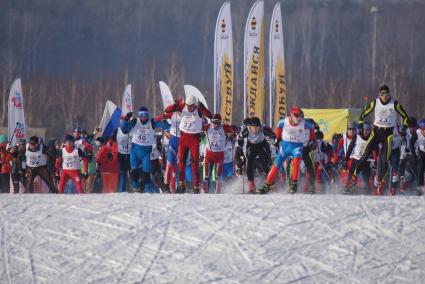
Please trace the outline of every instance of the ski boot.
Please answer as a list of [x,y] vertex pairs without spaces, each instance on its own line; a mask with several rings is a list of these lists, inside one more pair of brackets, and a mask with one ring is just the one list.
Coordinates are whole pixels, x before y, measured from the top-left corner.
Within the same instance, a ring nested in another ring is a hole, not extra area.
[[183,182],[179,182],[179,185],[176,191],[176,193],[182,194],[185,193],[185,183]]
[[289,193],[291,194],[295,194],[297,191],[297,182],[295,181],[290,180],[289,183]]
[[259,191],[260,194],[267,194],[271,189],[272,185],[270,183],[270,185],[266,183],[265,183],[261,189]]
[[248,193],[251,194],[255,194],[259,193],[257,192],[255,184],[253,180],[251,181],[249,181],[249,189]]
[[346,186],[345,187],[345,191],[351,191],[351,190],[357,183],[357,177],[356,175],[352,175],[350,179],[350,176],[347,180]]
[[171,194],[172,193],[170,189],[170,185],[168,184],[164,184],[164,188],[163,193],[167,194]]
[[316,194],[315,187],[315,185],[313,184],[309,186],[311,187],[310,188],[307,193],[312,194]]
[[400,183],[400,189],[399,191],[400,195],[405,195],[407,192],[410,186],[411,185],[409,181],[404,181]]
[[373,195],[380,196],[384,195],[383,191],[385,183],[383,182],[378,178],[377,179],[377,187],[375,191],[374,190]]
[[200,194],[200,190],[199,186],[194,186],[193,191],[194,194]]
[[140,188],[139,193],[145,193],[145,186],[147,186],[143,183],[140,183]]
[[205,193],[209,193],[209,189],[210,179],[209,177],[205,177],[202,185],[203,189],[204,194]]
[[424,194],[423,187],[424,186],[418,186],[417,189],[417,194],[418,196],[422,196]]
[[348,195],[353,193],[353,192],[351,188],[347,187],[347,185],[346,185],[343,190],[343,194]]

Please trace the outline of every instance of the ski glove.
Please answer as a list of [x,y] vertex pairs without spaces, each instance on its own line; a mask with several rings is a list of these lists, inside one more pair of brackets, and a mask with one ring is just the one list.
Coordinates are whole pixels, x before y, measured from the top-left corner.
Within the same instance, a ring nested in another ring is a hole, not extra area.
[[129,112],[125,115],[124,119],[128,121],[132,116],[132,112]]

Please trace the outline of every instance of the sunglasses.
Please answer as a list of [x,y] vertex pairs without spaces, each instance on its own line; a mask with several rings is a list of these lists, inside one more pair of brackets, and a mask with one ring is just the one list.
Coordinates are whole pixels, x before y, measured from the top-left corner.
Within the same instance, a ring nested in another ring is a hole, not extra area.
[[145,118],[148,117],[149,117],[149,113],[147,112],[138,112],[138,116],[141,117]]

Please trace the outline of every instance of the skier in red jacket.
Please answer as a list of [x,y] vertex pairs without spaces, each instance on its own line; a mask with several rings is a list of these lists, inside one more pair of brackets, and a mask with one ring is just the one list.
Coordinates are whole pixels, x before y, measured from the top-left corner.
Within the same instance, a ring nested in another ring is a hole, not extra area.
[[204,117],[212,119],[212,114],[201,102],[197,102],[195,97],[192,95],[188,95],[185,100],[180,99],[174,104],[165,109],[166,113],[178,111],[181,112],[181,120],[179,128],[181,132],[181,136],[178,151],[178,159],[179,163],[178,167],[179,173],[179,186],[177,192],[180,193],[184,193],[185,189],[185,166],[189,150],[191,155],[193,179],[194,185],[194,193],[199,193],[199,155],[200,135],[202,131]]

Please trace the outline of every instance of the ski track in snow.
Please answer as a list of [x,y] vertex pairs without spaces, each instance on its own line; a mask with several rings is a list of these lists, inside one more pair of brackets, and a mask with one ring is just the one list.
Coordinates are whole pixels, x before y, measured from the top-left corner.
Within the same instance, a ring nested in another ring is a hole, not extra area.
[[423,283],[425,276],[425,198],[412,196],[382,197],[361,196],[285,194],[253,195],[224,194],[220,195],[158,195],[123,194],[88,195],[2,195],[0,201],[1,235],[0,283],[252,283],[371,283],[382,282]]

